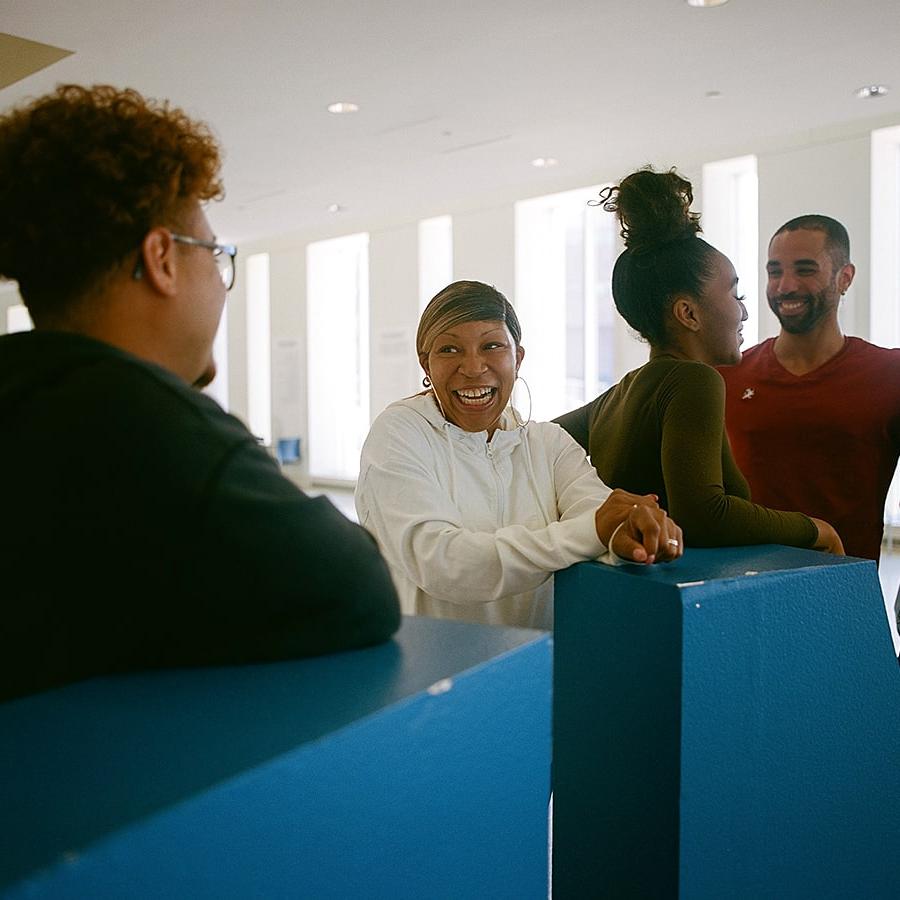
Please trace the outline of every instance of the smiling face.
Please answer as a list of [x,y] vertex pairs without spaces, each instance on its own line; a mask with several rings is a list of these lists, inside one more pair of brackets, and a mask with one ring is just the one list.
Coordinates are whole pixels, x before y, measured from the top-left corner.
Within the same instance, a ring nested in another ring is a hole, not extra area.
[[704,361],[711,365],[733,365],[741,361],[742,326],[747,317],[747,311],[737,289],[738,280],[733,265],[727,257],[717,252],[713,262],[712,275],[704,284],[700,307],[701,329],[698,333],[702,340],[704,352]]
[[487,431],[490,440],[509,399],[525,349],[516,344],[506,324],[500,321],[480,320],[462,323],[436,336],[429,351],[421,356],[420,361],[432,384],[433,389],[447,420],[468,432]]
[[800,228],[793,231],[786,231],[776,234],[769,245],[766,294],[769,305],[784,330],[792,334],[808,334],[821,324],[836,321],[840,297],[848,288],[853,276],[853,267],[849,264],[837,268],[827,246],[826,232],[816,229]]

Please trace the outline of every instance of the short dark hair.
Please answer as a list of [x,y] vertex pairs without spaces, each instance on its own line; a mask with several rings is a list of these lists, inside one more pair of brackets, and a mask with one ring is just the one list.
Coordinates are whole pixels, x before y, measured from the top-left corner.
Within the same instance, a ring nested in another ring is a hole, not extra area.
[[416,350],[419,357],[429,354],[434,341],[438,335],[457,325],[474,321],[500,321],[506,324],[516,345],[521,345],[521,327],[514,308],[503,294],[494,287],[481,282],[462,280],[450,284],[433,297],[421,315],[416,338]]
[[191,200],[202,201],[222,197],[220,148],[208,128],[167,103],[143,98],[137,91],[107,86],[61,85],[53,92],[0,116],[0,277],[17,280],[21,294],[34,319],[60,314],[138,247],[146,232],[157,225],[176,224]]
[[713,260],[718,251],[696,235],[700,231],[699,214],[690,211],[693,196],[691,184],[673,169],[666,172],[656,172],[648,165],[624,178],[618,185],[604,189],[600,196],[600,205],[618,216],[626,249],[617,259],[612,273],[612,289],[615,305],[627,323],[652,345],[663,345],[667,338],[667,315],[674,297],[684,293],[698,298],[703,292],[705,283],[713,274]]
[[831,257],[835,271],[850,263],[850,246],[849,235],[845,227],[838,221],[828,216],[820,214],[806,214],[792,219],[785,223],[773,234],[773,238],[779,234],[789,231],[794,231],[802,229],[823,231],[825,235],[825,247]]

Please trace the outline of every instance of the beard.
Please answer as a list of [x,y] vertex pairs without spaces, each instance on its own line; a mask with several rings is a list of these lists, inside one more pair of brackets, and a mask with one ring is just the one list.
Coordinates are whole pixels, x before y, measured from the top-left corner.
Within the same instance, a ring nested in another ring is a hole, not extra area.
[[[835,280],[819,293],[807,294],[795,293],[771,296],[767,295],[768,305],[778,319],[783,330],[792,334],[805,334],[810,332],[836,308],[839,301],[840,295]],[[805,309],[801,312],[789,315],[781,311],[781,303],[805,302]]]

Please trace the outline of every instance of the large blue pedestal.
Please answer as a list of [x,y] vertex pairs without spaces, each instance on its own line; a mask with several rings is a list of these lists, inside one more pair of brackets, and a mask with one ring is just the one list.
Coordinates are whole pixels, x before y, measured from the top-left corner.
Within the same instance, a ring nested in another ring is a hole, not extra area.
[[675,564],[645,568],[581,564],[557,576],[554,664],[554,900],[591,897],[688,898],[895,898],[900,896],[900,872],[895,859],[900,840],[900,679],[874,563],[767,545],[719,550],[690,550]]
[[93,680],[0,706],[0,896],[72,898],[329,898],[547,897],[547,814],[550,756],[551,650],[547,634],[409,617],[393,642],[366,650],[315,659],[255,666],[162,672]]

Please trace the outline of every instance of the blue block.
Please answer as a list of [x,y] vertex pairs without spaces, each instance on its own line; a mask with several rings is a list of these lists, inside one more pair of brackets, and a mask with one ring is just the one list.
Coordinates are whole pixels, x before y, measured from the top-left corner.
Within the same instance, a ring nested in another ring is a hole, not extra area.
[[546,633],[407,617],[395,641],[378,647],[315,659],[254,666],[160,672],[99,679],[0,705],[0,848],[0,896],[72,898],[529,897],[547,896],[547,810],[550,758],[551,647]]
[[682,559],[668,566],[612,568],[583,563],[557,576],[554,666],[554,898],[578,897],[795,898],[900,897],[900,876],[894,861],[900,837],[900,678],[874,562],[774,546],[687,551]]

